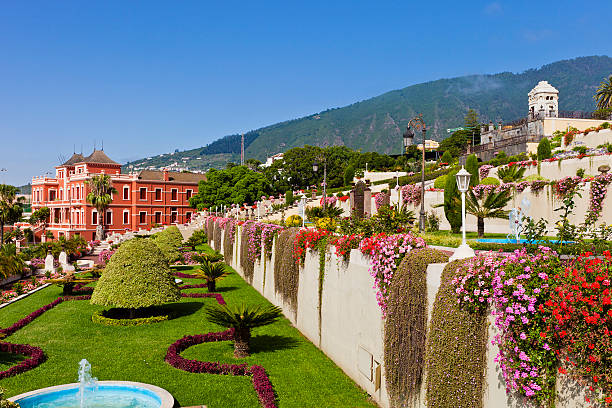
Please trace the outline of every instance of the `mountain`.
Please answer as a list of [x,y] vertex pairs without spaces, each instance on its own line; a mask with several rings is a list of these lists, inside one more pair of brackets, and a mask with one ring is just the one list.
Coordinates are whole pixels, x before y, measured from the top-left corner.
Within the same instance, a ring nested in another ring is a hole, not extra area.
[[[469,108],[476,110],[482,122],[510,121],[527,116],[527,93],[541,80],[546,80],[559,90],[559,110],[564,111],[591,111],[595,109],[593,95],[600,82],[612,72],[612,58],[605,56],[590,56],[556,62],[517,74],[508,72],[490,75],[473,75],[427,82],[392,91],[345,107],[331,109],[298,119],[283,122],[245,133],[245,156],[263,161],[268,156],[305,144],[316,145],[345,145],[351,148],[392,154],[401,152],[401,135],[409,120],[421,112],[428,127],[427,138],[441,140],[449,135],[446,129],[461,126],[465,115]],[[130,163],[126,170],[149,166],[162,167],[175,163],[174,168],[187,167],[192,170],[222,167],[229,161],[240,161],[240,135],[231,135],[222,138],[205,147],[153,157]]]

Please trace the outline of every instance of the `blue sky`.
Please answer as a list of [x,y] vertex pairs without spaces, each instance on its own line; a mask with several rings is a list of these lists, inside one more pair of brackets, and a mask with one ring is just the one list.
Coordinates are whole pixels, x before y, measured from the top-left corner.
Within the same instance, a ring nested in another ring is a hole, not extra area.
[[99,147],[103,138],[106,154],[120,162],[165,152],[202,146],[224,135],[241,132],[334,107],[342,106],[416,83],[476,73],[519,72],[562,59],[591,55],[611,55],[612,27],[603,16],[612,14],[612,2],[456,1],[312,1],[307,2],[147,1],[27,1],[3,2],[0,14],[0,132],[2,144],[0,183],[21,184],[54,168],[60,155],[71,155],[74,145],[90,154],[95,139]]

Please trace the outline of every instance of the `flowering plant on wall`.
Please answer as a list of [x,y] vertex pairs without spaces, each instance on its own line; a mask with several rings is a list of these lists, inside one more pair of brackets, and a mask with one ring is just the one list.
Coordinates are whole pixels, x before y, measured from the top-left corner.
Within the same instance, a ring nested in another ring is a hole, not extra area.
[[[338,199],[337,197],[333,196],[327,196],[325,199],[326,206],[333,207],[335,206]],[[322,207],[324,203],[323,196],[320,200],[320,204]]]
[[303,264],[305,260],[306,252],[308,248],[315,249],[320,241],[331,234],[329,230],[301,228],[295,237],[293,245],[293,256],[297,264]]
[[346,262],[350,254],[351,250],[359,248],[359,244],[363,239],[363,234],[351,234],[349,235],[343,235],[332,239],[331,244],[335,246],[335,253],[338,258],[343,258]]
[[567,196],[577,188],[579,184],[583,181],[581,177],[575,176],[570,176],[560,179],[553,183],[553,188],[555,193],[558,198],[564,198]]
[[401,191],[402,201],[407,204],[411,204],[415,206],[420,205],[421,197],[421,184],[410,184],[401,187]]
[[342,202],[348,201],[347,200],[351,197],[347,195],[347,196],[338,197],[338,200]]
[[494,168],[494,166],[485,164],[479,167],[479,173],[480,179],[483,179],[487,177],[490,171],[490,170]]
[[375,197],[375,203],[377,210],[386,205],[387,207],[390,203],[390,196],[388,193],[384,192],[379,192]]
[[612,181],[612,173],[602,173],[593,179],[590,184],[590,196],[589,207],[585,219],[585,224],[588,225],[594,224],[601,215],[602,208],[602,204],[607,194],[607,187]]
[[360,243],[359,249],[365,255],[370,257],[370,273],[375,281],[376,296],[378,303],[382,310],[384,316],[386,313],[386,303],[390,284],[394,273],[404,256],[414,248],[421,248],[426,246],[425,241],[420,237],[416,237],[409,233],[403,234],[389,235],[381,234],[366,238]]

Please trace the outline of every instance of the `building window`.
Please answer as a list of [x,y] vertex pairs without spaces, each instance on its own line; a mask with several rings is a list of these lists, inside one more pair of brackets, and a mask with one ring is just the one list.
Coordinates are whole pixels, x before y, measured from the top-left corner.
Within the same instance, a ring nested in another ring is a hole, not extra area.
[[129,212],[128,210],[124,210],[123,213],[123,224],[129,224]]
[[97,225],[98,223],[98,214],[96,210],[92,211],[92,225]]
[[186,212],[185,214],[186,222],[187,222],[191,219],[192,213],[190,212]]
[[154,216],[154,220],[155,224],[161,224],[162,222],[162,213],[160,212],[155,212]]
[[177,222],[178,214],[178,210],[177,212],[174,208],[172,212],[171,210],[170,219],[170,223],[174,223]]
[[124,186],[123,189],[123,200],[128,200],[129,198],[129,186]]
[[191,198],[193,191],[191,189],[187,189],[189,190],[186,190],[185,194],[186,198],[186,200],[188,200]]
[[108,226],[112,225],[112,210],[107,210],[106,215],[106,225]]
[[171,192],[171,200],[173,201],[177,201],[178,199],[178,189],[172,189]]
[[139,212],[139,223],[142,224],[146,224],[146,212],[142,211],[144,212]]
[[49,193],[49,201],[55,201],[57,197],[56,196],[56,191],[54,190],[50,190]]
[[157,201],[161,201],[162,199],[162,189],[160,188],[156,188],[155,191],[155,200]]
[[147,191],[145,187],[141,187],[139,190],[139,199],[142,200],[146,200],[146,197]]

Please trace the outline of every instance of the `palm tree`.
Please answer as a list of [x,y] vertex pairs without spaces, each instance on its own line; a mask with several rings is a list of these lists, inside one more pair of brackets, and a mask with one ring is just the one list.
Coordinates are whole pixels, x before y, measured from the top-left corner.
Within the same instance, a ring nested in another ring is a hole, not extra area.
[[21,218],[23,211],[22,204],[25,198],[21,197],[17,197],[18,188],[12,185],[0,184],[0,249],[4,242],[4,226],[12,224]]
[[597,103],[597,107],[600,109],[612,108],[612,74],[606,79],[601,82],[599,87],[594,96]]
[[112,202],[112,195],[118,192],[112,185],[111,178],[108,174],[93,175],[86,183],[90,186],[91,190],[86,197],[86,201],[94,206],[98,213],[98,225],[96,229],[96,240],[104,240],[104,230],[105,212],[106,210]]
[[477,223],[478,237],[480,238],[484,237],[484,220],[487,218],[498,218],[503,219],[508,217],[509,211],[503,210],[504,208],[511,198],[511,190],[506,190],[497,192],[493,191],[490,192],[480,199],[475,196],[473,190],[469,190],[466,196],[466,212],[477,217]]
[[0,277],[6,277],[23,274],[25,265],[23,261],[19,257],[16,252],[16,247],[13,245],[6,245],[0,249]]
[[[205,279],[207,282],[207,287],[209,292],[216,292],[216,281],[224,278],[229,274],[226,265],[220,262],[213,262],[202,257],[202,259],[197,261],[201,263],[200,268],[194,273],[201,279]],[[196,258],[194,255],[192,258]]]
[[511,166],[506,166],[498,168],[497,175],[499,179],[506,183],[514,182],[520,180],[523,176],[526,170],[526,167],[520,167],[516,165]]
[[46,229],[48,221],[50,214],[50,209],[47,207],[42,207],[34,212],[30,217],[29,222],[33,226],[40,223],[42,227],[42,236],[45,236]]
[[246,305],[243,303],[237,306],[220,305],[216,304],[208,307],[205,311],[209,321],[221,326],[234,329],[234,357],[239,358],[249,357],[250,345],[251,329],[257,327],[268,325],[276,321],[282,314],[282,310],[278,307],[271,305],[267,306],[257,305]]

